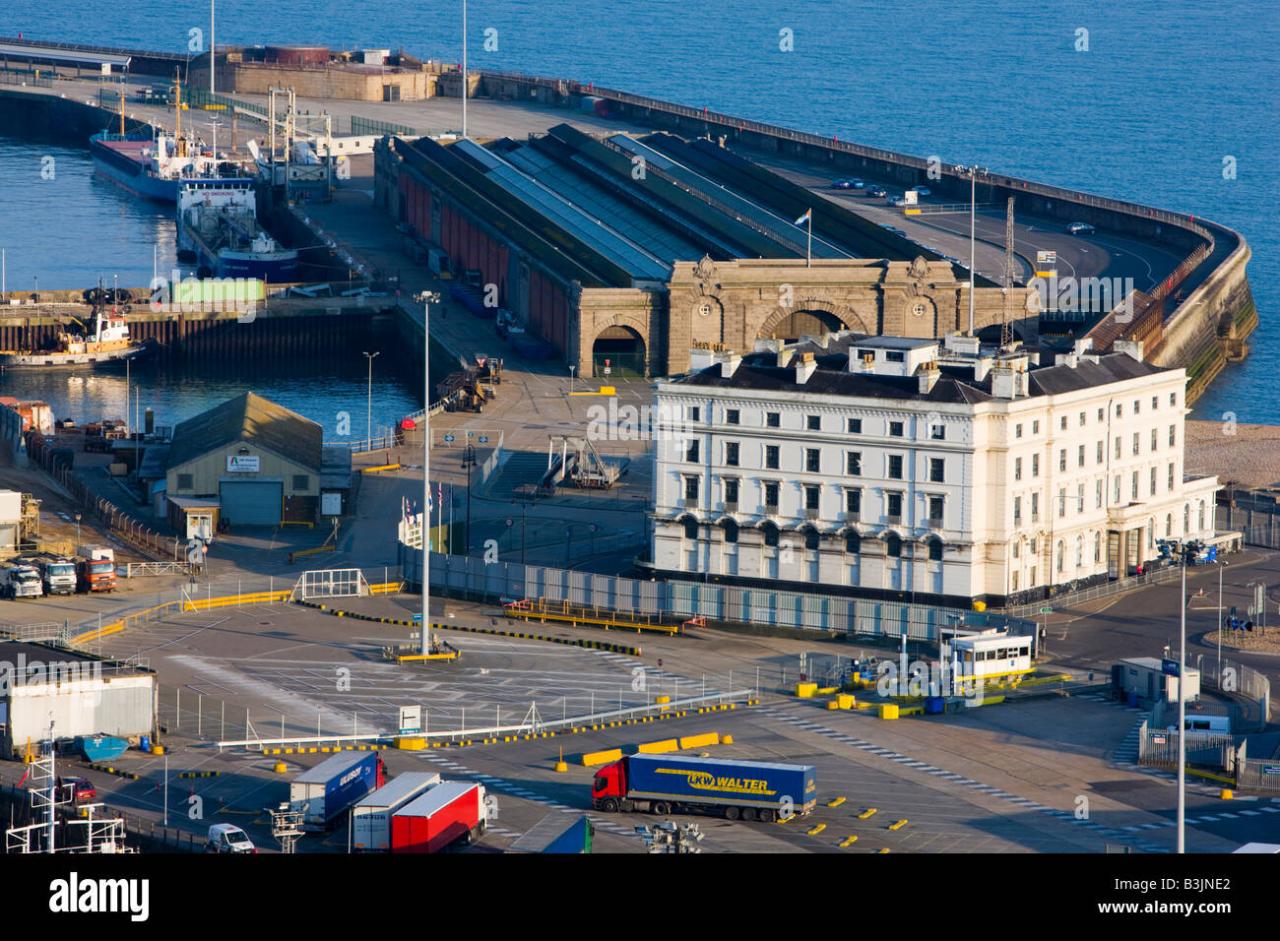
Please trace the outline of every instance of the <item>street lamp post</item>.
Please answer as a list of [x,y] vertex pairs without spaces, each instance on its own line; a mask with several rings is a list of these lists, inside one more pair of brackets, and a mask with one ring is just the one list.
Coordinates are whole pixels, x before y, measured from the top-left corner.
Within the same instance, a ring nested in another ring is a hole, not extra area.
[[1177,807],[1177,854],[1185,854],[1185,796],[1186,770],[1185,766],[1186,752],[1185,742],[1186,720],[1186,610],[1187,606],[1186,585],[1186,578],[1188,551],[1184,545],[1182,558],[1180,612],[1180,644],[1178,678],[1178,784]]
[[975,316],[974,311],[975,270],[976,260],[976,178],[978,174],[986,175],[987,169],[976,165],[966,167],[962,166],[957,167],[957,171],[962,175],[967,175],[971,182],[970,231],[969,297],[968,302],[968,335],[973,337]]
[[372,422],[371,415],[372,411],[371,406],[372,384],[372,365],[373,361],[380,353],[380,351],[370,353],[366,351],[362,354],[367,358],[368,366],[367,409],[367,450],[372,451]]
[[471,503],[472,481],[472,469],[477,463],[475,447],[469,443],[464,446],[464,452],[462,460],[462,468],[467,472],[467,499],[466,522],[465,554],[470,556],[471,544]]
[[211,97],[215,92],[215,63],[216,59],[215,54],[216,44],[215,21],[215,6],[216,0],[210,0],[210,37],[209,54],[210,58],[209,65],[210,69],[209,84],[209,89]]
[[1219,575],[1218,598],[1218,628],[1217,632],[1218,660],[1216,685],[1221,683],[1222,671],[1222,646],[1223,624],[1223,569],[1228,563],[1222,559],[1218,560]]
[[422,623],[420,633],[421,653],[427,656],[430,652],[429,589],[429,560],[430,548],[428,542],[430,494],[429,467],[430,434],[429,427],[430,393],[429,358],[429,308],[431,302],[439,302],[441,295],[436,292],[425,292],[420,296],[423,303],[424,351],[423,367],[424,371],[424,403],[422,429],[423,435],[423,497],[421,506],[420,525],[422,609]]

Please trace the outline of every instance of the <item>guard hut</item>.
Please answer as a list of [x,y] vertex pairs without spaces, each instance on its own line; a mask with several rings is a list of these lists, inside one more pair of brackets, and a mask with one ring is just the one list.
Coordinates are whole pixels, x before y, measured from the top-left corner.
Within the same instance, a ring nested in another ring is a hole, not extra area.
[[954,642],[960,675],[985,681],[1027,674],[1033,672],[1032,650],[1033,638],[1029,636],[1014,636],[1002,631],[991,630],[976,634],[958,637]]
[[[1112,667],[1113,685],[1133,704],[1140,700],[1150,704],[1160,701],[1177,704],[1178,692],[1177,661],[1150,657],[1136,657],[1122,660]],[[1200,674],[1198,670],[1188,667],[1186,671],[1188,703],[1198,701],[1200,697]]]

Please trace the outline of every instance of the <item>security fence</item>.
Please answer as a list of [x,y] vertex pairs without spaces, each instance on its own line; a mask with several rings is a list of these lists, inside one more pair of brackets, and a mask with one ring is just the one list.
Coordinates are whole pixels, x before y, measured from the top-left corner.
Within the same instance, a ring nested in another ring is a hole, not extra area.
[[1231,487],[1219,493],[1220,504],[1216,508],[1216,523],[1219,531],[1242,531],[1245,544],[1274,549],[1280,548],[1280,492],[1268,490],[1247,490]]
[[350,119],[350,132],[354,136],[378,135],[419,136],[423,133],[418,129],[405,125],[368,118],[353,114]]
[[[651,616],[664,615],[677,619],[701,617],[713,620],[871,637],[900,638],[919,641],[938,640],[939,632],[953,627],[1008,629],[1012,634],[1036,638],[1037,626],[1033,621],[957,608],[760,588],[749,588],[697,582],[645,580],[516,563],[486,563],[482,558],[431,553],[431,584],[433,592],[495,600],[539,599]],[[403,571],[407,583],[420,584],[420,551],[400,543]]]

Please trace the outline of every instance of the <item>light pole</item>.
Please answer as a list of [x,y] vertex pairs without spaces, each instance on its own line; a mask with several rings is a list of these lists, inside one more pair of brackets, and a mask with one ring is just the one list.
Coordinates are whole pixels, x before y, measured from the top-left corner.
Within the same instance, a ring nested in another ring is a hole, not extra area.
[[467,500],[466,523],[465,554],[469,556],[472,544],[471,537],[471,503],[472,481],[472,469],[477,463],[475,447],[468,442],[464,447],[464,452],[461,465],[467,474]]
[[80,526],[82,515],[81,513],[75,513],[74,518],[76,525],[76,536],[77,546],[79,546],[81,541],[81,530]]
[[967,175],[971,182],[970,231],[969,297],[968,302],[968,336],[974,336],[974,304],[976,249],[976,178],[978,174],[986,175],[987,169],[976,165],[969,166],[957,166],[957,172],[962,176]]
[[570,393],[572,395],[574,391],[574,383],[576,371],[576,364],[570,364],[569,368],[571,380]]
[[210,44],[209,48],[210,62],[209,90],[211,97],[215,92],[215,63],[216,59],[215,54],[216,44],[215,21],[215,6],[216,0],[210,0]]
[[467,138],[467,110],[468,88],[467,59],[467,0],[463,0],[462,11],[462,79],[461,95],[462,101],[462,138]]
[[1223,616],[1223,570],[1228,563],[1223,559],[1218,559],[1219,572],[1218,609],[1218,628],[1217,632],[1218,644],[1218,660],[1216,685],[1221,683],[1222,671],[1221,672],[1222,654]]
[[371,407],[372,385],[372,365],[373,361],[380,353],[380,351],[370,353],[366,351],[362,354],[367,358],[368,365],[367,408],[367,449],[372,452],[372,430]]
[[1180,645],[1178,679],[1178,777],[1177,812],[1177,854],[1185,854],[1185,790],[1186,776],[1185,772],[1186,690],[1185,674],[1186,670],[1186,576],[1188,549],[1183,545],[1180,605]]
[[426,655],[430,654],[429,589],[429,548],[428,541],[430,492],[429,473],[429,455],[430,443],[429,420],[430,397],[429,356],[429,307],[431,302],[439,302],[441,295],[436,292],[424,292],[420,297],[423,302],[424,350],[424,403],[422,428],[423,432],[423,494],[420,519],[420,542],[422,557],[421,575],[422,600],[421,654]]

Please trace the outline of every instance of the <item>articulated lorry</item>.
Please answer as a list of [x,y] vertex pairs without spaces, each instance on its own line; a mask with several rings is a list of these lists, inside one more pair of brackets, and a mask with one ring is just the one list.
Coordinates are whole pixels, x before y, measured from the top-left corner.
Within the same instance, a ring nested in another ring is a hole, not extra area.
[[327,830],[339,815],[343,813],[368,794],[382,787],[386,780],[385,769],[380,753],[375,752],[343,752],[329,758],[313,768],[301,774],[290,783],[290,809],[303,812],[303,830]]
[[84,592],[110,592],[116,589],[116,570],[114,550],[107,546],[87,544],[76,547],[76,554],[78,558],[76,563],[79,580],[79,591]]
[[600,768],[594,778],[592,800],[593,809],[606,812],[649,812],[660,816],[675,813],[712,813],[731,819],[774,821],[781,817],[807,814],[817,805],[816,774],[813,766],[737,760],[712,759],[688,756],[635,754]]
[[459,841],[474,842],[482,836],[496,810],[496,802],[486,798],[485,787],[473,782],[443,781],[418,796],[395,812],[391,818],[390,845],[391,853],[435,853],[446,849]]

